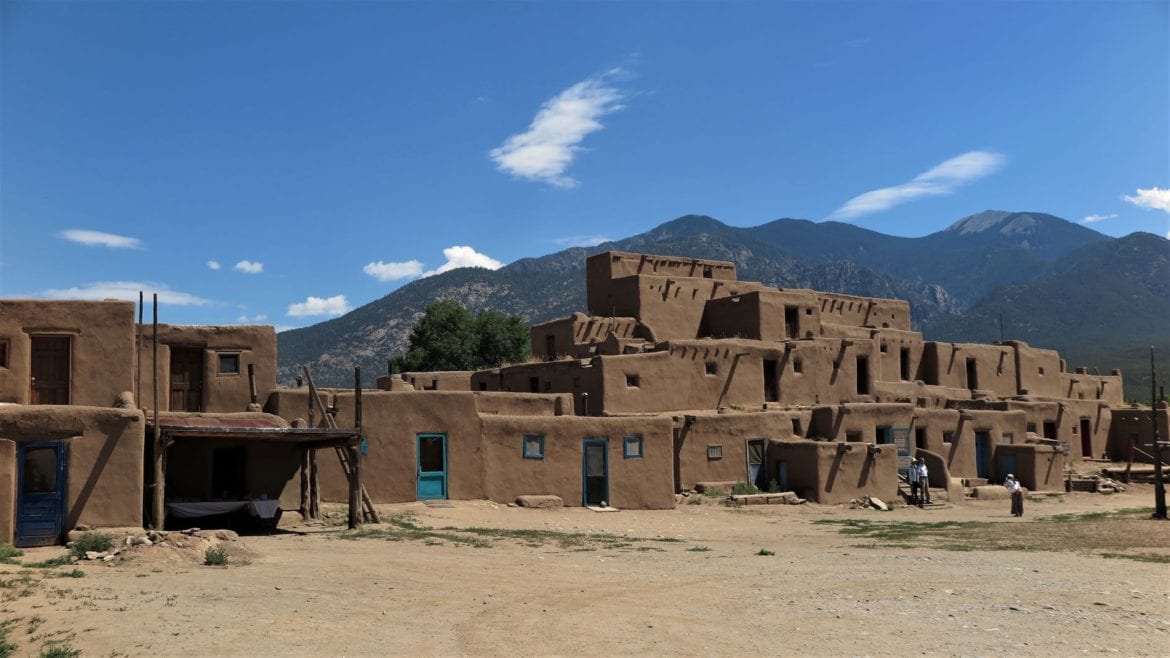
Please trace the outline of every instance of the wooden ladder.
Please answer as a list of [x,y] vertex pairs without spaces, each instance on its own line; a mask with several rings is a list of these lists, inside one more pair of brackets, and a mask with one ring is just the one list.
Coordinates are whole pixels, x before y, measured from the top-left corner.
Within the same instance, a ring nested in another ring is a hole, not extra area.
[[[324,405],[307,366],[303,366],[304,373],[309,387],[309,393],[314,399],[321,412],[325,425],[331,429],[337,429],[337,425],[333,415],[327,411]],[[363,516],[365,523],[380,523],[379,517],[367,492],[363,483],[361,490],[361,495]],[[343,472],[348,480],[352,479],[352,466],[346,449],[339,446],[335,448]]]

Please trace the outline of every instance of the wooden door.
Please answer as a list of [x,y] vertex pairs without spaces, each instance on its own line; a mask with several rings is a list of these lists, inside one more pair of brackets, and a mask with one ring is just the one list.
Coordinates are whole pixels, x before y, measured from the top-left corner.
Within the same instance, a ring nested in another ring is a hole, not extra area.
[[15,546],[22,547],[52,545],[58,543],[63,532],[66,508],[67,444],[62,441],[37,441],[17,444],[18,474],[16,531]]
[[445,440],[446,436],[442,434],[418,434],[417,439],[417,500],[424,500],[447,499],[447,478]]
[[203,365],[204,353],[202,348],[171,348],[171,362],[170,375],[171,383],[170,410],[179,411],[198,412],[202,411]]
[[598,506],[608,501],[608,441],[604,439],[585,439],[583,443],[583,502],[585,506]]
[[70,405],[70,338],[66,336],[31,336],[31,366],[30,399],[31,404]]

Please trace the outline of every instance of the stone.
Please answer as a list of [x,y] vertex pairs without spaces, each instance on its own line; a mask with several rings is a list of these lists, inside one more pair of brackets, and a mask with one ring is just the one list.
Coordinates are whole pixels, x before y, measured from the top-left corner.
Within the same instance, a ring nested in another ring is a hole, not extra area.
[[551,495],[522,495],[517,497],[515,503],[521,507],[541,509],[556,509],[564,507],[563,499],[559,496]]
[[870,506],[880,511],[888,511],[889,507],[881,500],[875,497],[870,496],[867,501]]

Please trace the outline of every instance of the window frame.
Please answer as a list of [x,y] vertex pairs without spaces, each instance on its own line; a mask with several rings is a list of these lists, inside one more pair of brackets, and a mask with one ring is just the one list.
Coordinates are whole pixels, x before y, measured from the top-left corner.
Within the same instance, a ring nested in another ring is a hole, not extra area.
[[[642,435],[638,434],[628,435],[623,437],[623,459],[642,459],[644,456],[644,440]],[[637,445],[637,450],[636,455],[630,451],[630,445]]]
[[723,444],[707,444],[707,457],[708,461],[719,460],[723,458]]
[[[522,435],[522,457],[525,459],[530,459],[543,460],[545,456],[545,434],[526,433]],[[529,439],[539,439],[539,453],[530,453],[529,448]]]
[[[216,360],[217,370],[216,375],[220,377],[229,377],[240,376],[243,369],[242,352],[236,351],[217,351],[216,352],[217,359]],[[234,372],[225,372],[223,368],[224,358],[235,360],[236,368]]]

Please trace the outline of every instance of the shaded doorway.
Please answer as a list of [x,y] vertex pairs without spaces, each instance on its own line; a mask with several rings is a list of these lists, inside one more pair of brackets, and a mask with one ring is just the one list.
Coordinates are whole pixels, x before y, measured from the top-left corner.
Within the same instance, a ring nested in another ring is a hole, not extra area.
[[204,350],[200,348],[190,348],[172,347],[170,369],[170,411],[202,412],[202,399],[204,364]]
[[770,359],[763,360],[763,376],[764,394],[765,402],[777,402],[779,397],[778,372],[778,360]]
[[67,474],[67,444],[63,441],[36,441],[17,443],[17,466],[18,472],[15,546],[22,547],[52,545],[57,544],[63,531],[66,510]]
[[750,439],[747,443],[747,453],[748,481],[762,491],[767,490],[768,486],[767,475],[765,465],[766,443],[766,439]]
[[70,405],[70,338],[66,336],[31,336],[30,403],[36,405]]
[[418,434],[417,439],[417,500],[431,500],[447,498],[445,435],[441,434]]
[[990,433],[986,431],[975,431],[976,473],[977,477],[987,479],[991,479],[991,465],[992,449]]
[[1082,456],[1088,458],[1093,458],[1092,433],[1092,426],[1090,418],[1080,418],[1080,434],[1082,450]]
[[608,439],[585,439],[583,443],[583,505],[588,506],[598,506],[608,501]]

